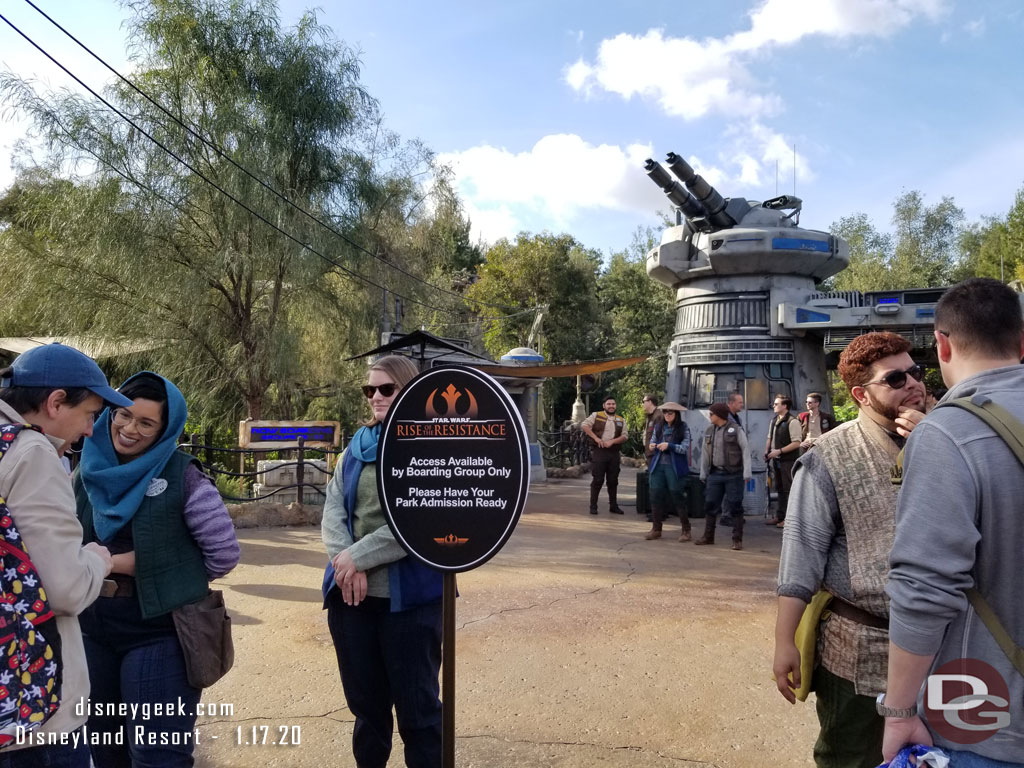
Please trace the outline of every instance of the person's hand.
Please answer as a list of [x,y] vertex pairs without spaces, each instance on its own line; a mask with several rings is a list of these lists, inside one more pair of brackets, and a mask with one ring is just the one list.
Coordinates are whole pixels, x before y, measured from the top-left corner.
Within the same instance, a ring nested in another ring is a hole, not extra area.
[[110,572],[134,576],[135,572],[135,551],[127,552],[111,556],[112,567]]
[[745,476],[743,479],[744,484],[746,484],[750,482],[752,478],[751,476]]
[[904,437],[908,437],[915,427],[925,416],[924,412],[910,409],[900,410],[895,420],[897,428],[897,433]]
[[930,733],[920,717],[906,718],[894,718],[886,717],[885,721],[882,748],[883,759],[887,762],[891,761],[904,746],[917,744],[934,745]]
[[111,573],[112,565],[112,559],[109,550],[105,547],[95,542],[90,542],[83,545],[83,549],[97,554],[102,560],[104,564],[104,578]]
[[667,442],[663,442],[656,445],[657,449],[663,452],[667,450],[669,445],[669,443]]
[[777,688],[782,696],[793,705],[796,701],[795,690],[801,686],[800,660],[800,653],[794,642],[782,643],[777,642],[773,663],[773,673],[776,679]]
[[367,578],[366,573],[357,571],[348,583],[348,588],[343,587],[342,592],[347,604],[352,606],[356,606],[364,600],[367,594]]
[[767,459],[775,459],[781,457],[782,453],[781,449],[775,449],[770,451],[767,455]]
[[367,582],[365,573],[358,571],[352,557],[346,549],[337,554],[332,561],[335,571],[335,581],[341,592],[343,599],[347,605],[357,605],[366,597]]
[[801,447],[806,449],[811,447],[814,443],[815,442],[811,439],[807,439],[800,443]]

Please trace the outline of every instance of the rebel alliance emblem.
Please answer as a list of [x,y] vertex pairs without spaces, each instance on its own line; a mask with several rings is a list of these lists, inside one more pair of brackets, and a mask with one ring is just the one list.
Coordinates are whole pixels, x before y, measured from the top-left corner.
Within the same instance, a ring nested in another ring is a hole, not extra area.
[[152,478],[144,495],[148,497],[154,497],[163,493],[168,488],[168,483],[166,479],[160,478]]
[[[476,399],[468,388],[460,391],[453,384],[449,383],[448,387],[439,393],[445,404],[444,412],[440,413],[435,409],[435,404],[438,388],[433,389],[427,399],[426,408],[426,417],[431,418],[439,418],[445,416],[452,417],[456,416],[470,418],[476,417],[478,413],[478,407]],[[460,409],[456,406],[463,400],[469,401]]]

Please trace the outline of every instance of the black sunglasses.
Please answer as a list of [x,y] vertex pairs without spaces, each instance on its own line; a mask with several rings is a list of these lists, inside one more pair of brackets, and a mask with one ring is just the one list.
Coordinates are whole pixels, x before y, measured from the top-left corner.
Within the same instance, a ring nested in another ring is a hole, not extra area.
[[924,371],[919,365],[915,365],[904,371],[893,371],[876,381],[869,382],[863,386],[874,384],[884,384],[895,390],[901,389],[906,385],[908,376],[919,382],[923,380],[924,375]]
[[391,383],[386,383],[378,386],[370,385],[363,385],[361,389],[364,395],[367,399],[371,398],[379,391],[383,397],[390,397],[399,389],[398,385]]

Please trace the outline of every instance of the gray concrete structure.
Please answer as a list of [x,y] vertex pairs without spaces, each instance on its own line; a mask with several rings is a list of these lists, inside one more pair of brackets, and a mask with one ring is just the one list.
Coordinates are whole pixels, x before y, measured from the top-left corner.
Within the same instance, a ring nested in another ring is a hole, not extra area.
[[[849,245],[828,232],[799,227],[802,200],[787,194],[762,202],[722,197],[679,156],[669,152],[667,164],[679,182],[654,160],[646,161],[647,173],[677,208],[677,225],[665,230],[660,244],[648,253],[646,265],[648,275],[676,291],[676,326],[668,353],[666,397],[688,407],[685,417],[695,434],[702,434],[708,422],[707,407],[726,400],[731,391],[743,393],[746,410],[740,415],[749,436],[754,481],[748,485],[743,504],[748,512],[760,512],[766,507],[764,445],[772,415],[771,405],[776,393],[789,396],[797,413],[807,392],[825,392],[824,410],[831,410],[825,365],[856,336],[872,330],[891,330],[908,337],[918,352],[927,352],[932,345],[931,332],[934,307],[944,289],[905,290],[864,294],[858,292],[822,293],[818,284],[849,266]],[[695,466],[700,446],[695,444]]]

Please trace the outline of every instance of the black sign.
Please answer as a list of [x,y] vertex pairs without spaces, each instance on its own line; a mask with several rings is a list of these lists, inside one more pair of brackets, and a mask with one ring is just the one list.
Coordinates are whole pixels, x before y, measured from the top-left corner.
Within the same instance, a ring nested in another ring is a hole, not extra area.
[[492,377],[463,365],[434,368],[416,377],[397,396],[383,424],[377,454],[379,496],[391,530],[409,554],[430,567],[449,572],[467,571],[484,563],[500,550],[514,529],[527,499],[530,468],[525,426],[510,396]]

